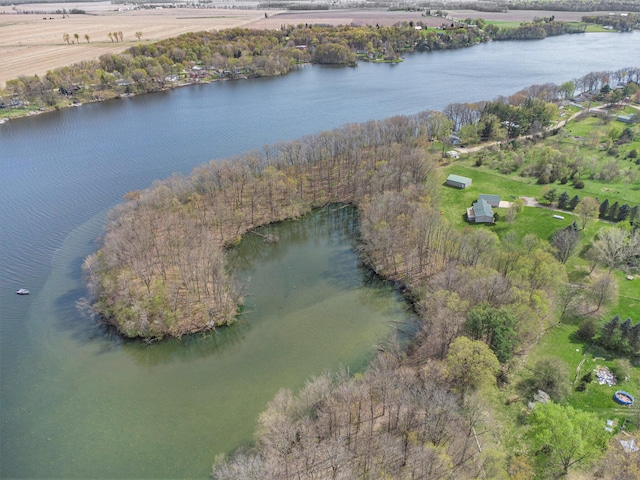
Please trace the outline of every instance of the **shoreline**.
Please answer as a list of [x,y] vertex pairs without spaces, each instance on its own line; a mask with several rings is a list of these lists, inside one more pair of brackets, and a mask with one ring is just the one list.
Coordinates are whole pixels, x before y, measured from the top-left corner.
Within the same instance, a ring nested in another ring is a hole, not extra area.
[[[6,81],[22,76],[46,75],[47,71],[84,61],[98,59],[100,55],[119,53],[129,47],[176,37],[185,33],[201,31],[218,31],[236,28],[267,30],[280,29],[282,25],[316,24],[339,26],[390,26],[405,22],[421,22],[428,27],[438,27],[446,20],[441,17],[422,17],[422,11],[392,11],[379,8],[337,8],[329,10],[302,10],[258,9],[258,4],[253,5],[254,9],[234,8],[222,4],[209,8],[174,8],[134,10],[124,5],[112,5],[107,2],[79,2],[71,5],[67,3],[33,4],[15,7],[0,5],[0,27],[3,33],[0,43],[0,89],[6,86]],[[471,10],[449,10],[447,20],[473,18],[482,18],[489,22],[529,22],[536,18],[554,16],[557,21],[570,22],[580,21],[583,15],[602,12],[555,12],[539,10],[515,10],[504,12],[483,12]],[[87,14],[61,14],[67,8],[77,8]],[[122,31],[123,39],[115,42],[107,34]],[[65,34],[71,36],[70,41],[65,41]],[[79,37],[74,43],[74,33],[78,33]],[[136,33],[141,33],[139,40]]]

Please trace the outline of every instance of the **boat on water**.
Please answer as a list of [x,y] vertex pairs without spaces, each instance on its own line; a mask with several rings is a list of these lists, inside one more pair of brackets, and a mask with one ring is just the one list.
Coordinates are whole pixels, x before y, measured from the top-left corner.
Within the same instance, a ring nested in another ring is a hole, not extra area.
[[16,293],[19,295],[29,295],[30,293],[30,291],[24,288],[21,288],[16,291]]

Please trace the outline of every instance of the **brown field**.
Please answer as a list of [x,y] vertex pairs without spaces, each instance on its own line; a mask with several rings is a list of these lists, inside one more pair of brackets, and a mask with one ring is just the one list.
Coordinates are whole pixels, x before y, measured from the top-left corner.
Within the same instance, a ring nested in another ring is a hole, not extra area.
[[[4,86],[6,81],[22,75],[44,75],[48,70],[85,60],[98,58],[102,54],[120,52],[138,42],[135,33],[142,32],[141,42],[151,42],[179,35],[186,32],[240,27],[255,28],[279,28],[283,24],[322,23],[336,25],[391,25],[403,21],[421,21],[431,26],[439,26],[444,22],[441,18],[422,17],[420,12],[410,12],[367,9],[340,9],[325,11],[293,11],[217,8],[205,9],[180,8],[152,10],[119,10],[125,6],[113,5],[109,2],[79,3],[35,4],[11,6],[0,6],[0,86]],[[450,15],[459,19],[479,17],[509,21],[520,20],[529,20],[536,16],[546,16],[554,14],[558,20],[578,20],[582,14],[573,12],[518,11],[500,14],[482,13],[468,10],[450,11]],[[76,8],[86,10],[86,15],[64,15],[53,13],[64,8],[69,9]],[[110,32],[123,32],[123,42],[111,41],[108,36]],[[75,34],[79,35],[79,43],[68,44],[62,39],[65,33],[69,34],[72,42]],[[41,13],[16,13],[28,11]],[[89,34],[89,42],[84,38]]]

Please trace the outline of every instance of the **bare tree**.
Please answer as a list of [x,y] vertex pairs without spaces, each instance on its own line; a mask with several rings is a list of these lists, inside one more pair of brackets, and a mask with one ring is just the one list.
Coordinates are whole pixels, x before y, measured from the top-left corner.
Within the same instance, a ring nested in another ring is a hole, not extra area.
[[640,231],[630,232],[624,229],[615,227],[608,227],[600,230],[592,246],[599,262],[608,268],[609,274],[616,268],[634,268],[638,266],[638,259],[640,255]]
[[574,252],[580,241],[580,235],[576,225],[574,229],[575,222],[571,225],[569,227],[560,229],[554,232],[551,238],[551,245],[556,249],[556,258],[564,265]]
[[585,300],[593,303],[593,309],[590,313],[598,312],[602,307],[611,304],[617,298],[618,292],[618,286],[616,278],[614,276],[601,274],[601,275],[592,276],[585,290]]

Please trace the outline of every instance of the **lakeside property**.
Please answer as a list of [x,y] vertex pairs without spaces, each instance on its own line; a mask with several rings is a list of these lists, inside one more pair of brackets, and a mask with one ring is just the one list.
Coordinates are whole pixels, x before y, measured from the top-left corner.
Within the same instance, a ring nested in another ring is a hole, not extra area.
[[[255,407],[246,408],[249,385],[254,406],[262,401],[265,374],[243,379],[239,395],[233,385],[211,377],[232,352],[244,346],[240,336],[227,341],[219,335],[195,337],[161,346],[134,348],[130,343],[100,336],[92,323],[75,318],[73,303],[82,289],[76,274],[79,252],[91,252],[103,221],[97,217],[88,226],[83,223],[118,200],[123,192],[144,186],[175,171],[189,172],[195,163],[236,150],[220,148],[226,142],[237,148],[260,147],[268,137],[256,135],[266,117],[277,134],[297,132],[312,111],[322,111],[324,115],[311,115],[317,123],[302,133],[324,130],[331,111],[321,108],[311,90],[302,87],[300,77],[316,82],[315,87],[348,108],[348,114],[330,120],[334,126],[357,118],[370,119],[386,111],[392,98],[394,112],[407,111],[400,95],[384,92],[385,101],[375,101],[375,110],[362,111],[358,91],[380,92],[368,87],[365,72],[379,80],[388,71],[423,79],[406,64],[401,68],[367,65],[358,69],[305,69],[288,78],[199,87],[61,112],[46,117],[25,119],[3,127],[5,152],[2,196],[23,204],[17,221],[2,221],[9,241],[2,246],[12,254],[2,256],[7,271],[18,272],[31,280],[25,282],[37,295],[30,299],[34,307],[23,321],[22,310],[8,302],[3,338],[10,339],[6,356],[20,361],[3,365],[13,375],[3,375],[3,403],[10,421],[3,419],[3,432],[15,438],[3,453],[3,471],[31,470],[33,476],[58,476],[85,475],[113,476],[115,465],[122,476],[167,476],[167,471],[186,472],[195,478],[208,470],[212,454],[205,453],[233,443],[229,436],[250,431]],[[428,58],[431,71],[441,58],[449,63],[478,54],[477,50],[442,53]],[[460,96],[453,76],[441,98],[473,100],[472,85]],[[436,84],[423,92],[407,91],[405,84],[403,91],[414,106],[417,98],[431,94],[427,104],[435,104]],[[330,88],[333,81],[346,89],[345,78],[357,78],[357,89],[350,90],[346,99]],[[230,432],[211,419],[222,408],[225,418],[238,420]],[[172,431],[169,448],[177,458],[163,459],[163,431]],[[56,435],[56,442],[47,442],[47,435],[56,424],[64,424],[69,436]],[[57,239],[67,236],[67,225],[74,222],[80,227],[69,236],[73,243],[66,242],[59,251]],[[174,412],[175,405],[183,405],[180,426],[166,412]],[[540,45],[558,53],[560,46],[555,38]],[[483,52],[504,51],[504,44],[481,46]],[[304,97],[304,117],[299,117],[295,100]],[[276,97],[289,100],[279,110],[271,108]],[[136,435],[114,443],[126,432],[135,426]],[[292,372],[286,365],[273,367],[274,372]],[[516,48],[527,50],[533,43],[520,42]],[[502,79],[492,78],[486,88],[496,84]],[[509,73],[507,68],[500,68],[501,78]],[[284,95],[274,85],[285,84]],[[38,216],[24,215],[24,211],[38,212]],[[74,408],[52,409],[53,404]],[[39,464],[31,462],[37,451]],[[520,88],[516,82],[507,92]],[[48,281],[42,289],[37,280]],[[179,449],[176,442],[192,448]],[[227,109],[220,100],[234,105]],[[558,79],[572,78],[569,72]],[[6,211],[2,218],[13,218]],[[216,392],[228,400],[225,404]]]
[[[141,41],[145,31],[127,32],[127,38],[134,36],[137,41],[128,40],[129,48],[123,52],[125,34],[123,30],[107,31],[110,42],[91,40],[90,33],[85,33],[82,48],[92,46],[94,58],[48,71],[43,75],[23,75],[6,80],[5,90],[0,92],[0,105],[5,112],[4,120],[61,108],[197,83],[204,83],[224,79],[242,79],[285,74],[297,65],[307,63],[355,66],[358,61],[399,62],[403,54],[418,50],[427,51],[467,47],[491,40],[540,39],[553,35],[586,32],[588,24],[578,21],[559,21],[554,15],[546,17],[535,16],[533,20],[515,25],[497,22],[488,22],[481,18],[458,19],[438,11],[428,15],[423,12],[419,19],[397,21],[388,28],[383,21],[372,24],[330,27],[325,24],[280,24],[277,29],[260,31],[252,24],[250,29],[238,30],[237,23],[225,26],[235,30],[231,36],[214,31],[184,34],[180,38],[151,43]],[[64,32],[62,36],[62,48],[80,48],[81,34]],[[62,13],[63,20],[85,14],[77,9],[74,13]],[[16,72],[17,65],[6,65],[5,72]],[[118,46],[118,53],[113,53],[114,44]],[[10,13],[23,15],[19,9]],[[393,16],[381,14],[388,21]],[[44,21],[56,19],[45,16]],[[128,13],[140,11],[124,9]],[[265,37],[256,42],[256,37]]]
[[[206,4],[208,8],[174,8],[134,9],[132,5],[120,5],[104,2],[51,3],[16,4],[0,6],[0,24],[3,34],[0,44],[0,87],[19,76],[46,75],[47,71],[79,62],[98,59],[100,55],[118,53],[141,42],[151,43],[189,32],[219,30],[232,28],[279,29],[284,24],[297,25],[302,24],[353,25],[357,26],[374,25],[390,26],[403,22],[421,22],[430,27],[440,27],[443,18],[421,16],[423,12],[382,9],[356,9],[310,10],[258,9],[257,2],[246,2],[233,9],[226,3]],[[449,16],[460,19],[482,17],[492,21],[531,21],[536,17],[547,17],[554,15],[558,21],[578,22],[586,12],[559,12],[518,10],[501,13],[466,10],[449,10]],[[69,46],[63,38],[67,33],[73,41],[75,32],[79,34],[79,42]],[[123,39],[117,42],[107,36],[113,32],[123,32]],[[71,9],[87,14],[70,14]],[[174,2],[186,7],[187,3]],[[136,32],[142,33],[138,39]]]

